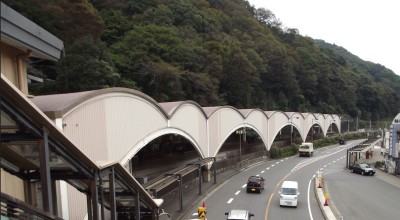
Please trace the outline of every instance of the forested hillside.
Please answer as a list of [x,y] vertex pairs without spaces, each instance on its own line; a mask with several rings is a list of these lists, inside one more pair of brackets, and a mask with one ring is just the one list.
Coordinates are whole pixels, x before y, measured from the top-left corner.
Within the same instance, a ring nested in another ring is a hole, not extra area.
[[152,97],[159,102],[183,100],[193,100],[203,106],[230,105],[239,108],[258,108],[266,110],[273,110],[330,113],[337,113],[372,120],[394,117],[400,110],[400,77],[381,65],[363,61],[343,48],[300,35],[297,29],[283,27],[272,11],[263,8],[257,9],[244,0],[52,0],[1,0],[5,3],[64,41],[65,47],[65,56],[57,63],[31,59],[29,73],[49,79],[42,84],[31,86],[30,91],[35,94],[63,93],[97,89],[116,86],[137,89]]

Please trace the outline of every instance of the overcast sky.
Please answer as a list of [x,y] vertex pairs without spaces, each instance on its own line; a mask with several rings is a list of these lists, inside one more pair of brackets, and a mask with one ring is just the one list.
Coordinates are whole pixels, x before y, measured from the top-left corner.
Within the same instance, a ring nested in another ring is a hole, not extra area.
[[304,36],[308,36],[314,39],[321,39],[328,43],[335,44],[344,48],[353,54],[364,60],[380,64],[391,70],[398,75],[400,75],[400,1],[396,0],[247,0],[258,8],[262,7],[272,11],[278,19],[280,19],[284,27],[294,28],[298,29],[300,34]]

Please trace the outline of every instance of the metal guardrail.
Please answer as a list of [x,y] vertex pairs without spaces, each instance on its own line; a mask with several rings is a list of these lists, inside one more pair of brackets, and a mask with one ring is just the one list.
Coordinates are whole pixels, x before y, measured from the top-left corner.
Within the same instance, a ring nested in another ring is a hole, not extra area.
[[214,161],[214,158],[205,158],[207,159],[200,160],[196,163],[187,164],[187,165],[179,167],[161,175],[149,181],[145,184],[143,184],[143,187],[148,191],[152,192],[154,194],[153,195],[174,183],[175,182],[181,178],[178,176],[185,176],[199,169],[203,166],[210,162]]
[[8,218],[11,219],[25,219],[29,220],[33,219],[38,220],[62,220],[62,218],[60,218],[28,204],[22,201],[1,192],[0,196],[1,200],[1,219],[3,219],[3,216]]

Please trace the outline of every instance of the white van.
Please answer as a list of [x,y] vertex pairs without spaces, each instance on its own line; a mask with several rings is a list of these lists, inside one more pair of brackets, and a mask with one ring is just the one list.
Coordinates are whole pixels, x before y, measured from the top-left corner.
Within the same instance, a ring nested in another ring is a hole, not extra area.
[[252,216],[253,218],[254,216],[255,215],[246,210],[232,209],[234,210],[229,210],[231,211],[224,214],[227,215],[227,220],[250,220]]
[[301,144],[299,148],[299,156],[301,156],[305,155],[309,157],[313,156],[313,143],[309,142],[305,142]]
[[280,206],[290,206],[297,207],[298,201],[298,195],[300,194],[298,191],[298,182],[296,181],[284,181],[279,192],[280,196]]

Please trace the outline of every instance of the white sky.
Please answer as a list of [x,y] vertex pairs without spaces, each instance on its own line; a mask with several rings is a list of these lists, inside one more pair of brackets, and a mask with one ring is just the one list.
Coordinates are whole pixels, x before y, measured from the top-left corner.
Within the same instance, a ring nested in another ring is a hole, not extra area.
[[262,7],[272,11],[285,27],[298,29],[300,34],[304,36],[308,36],[314,39],[321,39],[328,43],[335,44],[344,48],[353,54],[364,60],[380,64],[391,70],[398,75],[400,75],[400,1],[396,0],[247,0],[258,9]]

